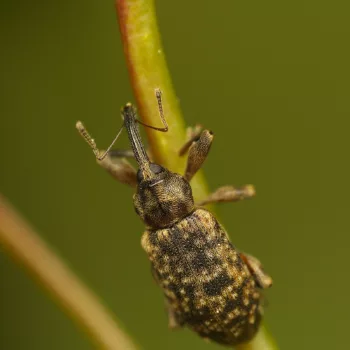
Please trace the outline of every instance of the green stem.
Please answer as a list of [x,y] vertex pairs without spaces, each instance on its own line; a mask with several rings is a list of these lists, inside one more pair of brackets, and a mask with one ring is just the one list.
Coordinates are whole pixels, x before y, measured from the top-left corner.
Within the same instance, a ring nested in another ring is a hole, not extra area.
[[[184,159],[174,156],[183,144],[185,139],[185,124],[171,80],[170,74],[168,70],[157,24],[154,0],[116,0],[116,5],[123,45],[132,86],[138,106],[140,116],[145,123],[153,125],[159,125],[159,117],[154,92],[156,88],[160,88],[163,93],[164,108],[169,126],[169,132],[165,134],[151,130],[146,130],[152,154],[155,160],[173,171],[182,172],[184,168]],[[240,350],[265,350],[278,349],[263,325],[256,337],[249,343],[238,346]],[[201,172],[191,182],[195,198],[200,199],[205,197],[208,193],[207,185]]]
[[[154,0],[117,0],[116,4],[121,34],[130,77],[140,116],[146,124],[159,125],[160,121],[155,96],[155,89],[160,88],[163,93],[163,105],[169,127],[169,132],[163,133],[146,128],[147,134],[152,155],[156,161],[173,171],[183,172],[185,165],[185,159],[180,157],[173,157],[168,155],[176,154],[185,141],[185,125],[176,95],[172,85],[163,50],[156,20]],[[207,192],[207,186],[200,171],[191,182],[197,201],[205,197]]]
[[278,348],[277,344],[276,343],[264,325],[262,325],[256,336],[248,343],[243,344],[236,346],[236,350],[277,350]]

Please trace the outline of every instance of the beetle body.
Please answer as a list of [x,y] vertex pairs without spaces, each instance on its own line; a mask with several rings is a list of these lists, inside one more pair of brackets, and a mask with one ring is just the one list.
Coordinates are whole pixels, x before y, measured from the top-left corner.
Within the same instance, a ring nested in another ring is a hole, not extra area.
[[261,317],[261,294],[249,270],[237,251],[230,242],[225,231],[212,214],[205,209],[196,209],[171,227],[155,230],[149,230],[144,233],[142,239],[142,245],[151,262],[155,278],[162,289],[166,298],[170,314],[174,317],[178,325],[186,325],[204,337],[226,345],[234,345],[252,338],[258,328]]
[[[208,154],[214,135],[206,130],[193,135],[180,151],[180,156],[188,151],[188,160],[184,176],[172,172],[158,164],[151,162],[142,142],[138,128],[135,111],[131,103],[122,108],[123,126],[127,131],[133,154],[138,164],[138,172],[124,159],[118,161],[115,157],[129,154],[119,150],[110,150],[122,129],[106,152],[101,153],[81,122],[76,123],[78,130],[92,148],[100,164],[117,179],[136,188],[134,199],[135,210],[146,226],[141,243],[151,263],[154,278],[165,294],[170,328],[187,326],[203,337],[225,345],[231,346],[248,341],[256,334],[262,315],[262,289],[271,286],[272,280],[263,270],[259,261],[253,257],[238,251],[231,243],[226,232],[213,215],[202,207],[206,203],[234,201],[252,197],[255,193],[252,184],[238,188],[227,186],[221,187],[200,203],[194,204],[190,180],[201,167]],[[161,131],[168,131],[162,108],[160,91],[156,90],[160,115],[164,128],[149,127]]]

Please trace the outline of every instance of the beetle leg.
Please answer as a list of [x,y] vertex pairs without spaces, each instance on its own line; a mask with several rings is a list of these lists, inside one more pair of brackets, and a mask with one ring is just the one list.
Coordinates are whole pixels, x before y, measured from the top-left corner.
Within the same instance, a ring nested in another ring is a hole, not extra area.
[[181,149],[180,148],[179,155],[181,156],[185,154],[188,150],[188,155],[187,164],[185,172],[184,177],[189,182],[196,173],[202,166],[209,152],[213,138],[213,132],[206,130],[200,131],[200,127],[197,126],[191,133],[190,131],[189,139]]
[[[165,305],[168,316],[168,325],[170,329],[177,329],[183,326],[185,323],[181,317],[176,312],[171,306],[168,300],[166,298],[165,301]],[[157,274],[153,267],[151,265],[151,272],[154,279],[158,286],[159,285],[160,285],[159,279]]]
[[198,124],[193,127],[188,127],[186,131],[186,141],[179,151],[179,155],[182,156],[187,153],[188,150],[194,141],[199,138],[200,135],[202,131],[202,126],[199,124]]
[[240,253],[240,255],[242,259],[246,264],[250,272],[254,278],[257,284],[260,288],[265,289],[271,287],[273,282],[271,277],[265,272],[262,266],[262,265],[258,259],[250,255],[244,253]]
[[107,153],[106,157],[101,160],[97,159],[97,163],[110,173],[113,177],[122,183],[135,187],[137,186],[136,172],[135,168],[131,165],[127,159],[124,158],[128,157],[133,156],[132,151],[131,153],[127,150],[112,150]]
[[166,307],[168,315],[168,324],[169,328],[173,330],[176,329],[181,328],[185,323],[184,321],[176,312],[170,305],[169,302],[166,301]]
[[136,178],[136,170],[129,163],[124,157],[130,157],[130,152],[126,151],[110,150],[119,137],[123,129],[124,123],[113,140],[109,147],[105,151],[98,149],[95,141],[89,133],[81,121],[76,122],[76,127],[78,131],[91,148],[97,160],[97,163],[107,170],[114,178],[121,182],[129,185],[135,187],[137,183]]
[[228,202],[232,202],[237,201],[255,196],[255,189],[253,185],[244,185],[246,186],[236,188],[232,186],[225,186],[218,188],[215,192],[211,193],[208,197],[196,204],[202,206],[211,203]]
[[[130,164],[126,158],[134,158],[134,152],[130,149],[114,149],[109,151],[104,159],[100,160],[97,159],[97,163],[105,169],[116,179],[120,182],[131,186],[132,187],[136,187],[137,183],[136,176],[136,171],[134,167]],[[151,160],[152,157],[149,151],[146,152]]]

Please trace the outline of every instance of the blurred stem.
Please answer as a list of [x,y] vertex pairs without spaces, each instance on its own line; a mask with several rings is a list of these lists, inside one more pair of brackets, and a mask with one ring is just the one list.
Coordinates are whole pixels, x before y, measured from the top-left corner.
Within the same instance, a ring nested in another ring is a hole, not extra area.
[[78,325],[86,331],[91,339],[99,348],[113,350],[135,350],[137,348],[123,331],[119,327],[113,317],[90,290],[75,276],[63,262],[45,243],[39,236],[10,205],[0,193],[0,244],[4,246],[11,256],[21,263],[47,290],[66,310],[69,315],[75,320]]
[[[183,173],[185,159],[175,156],[185,140],[185,125],[179,105],[178,100],[171,82],[170,74],[168,70],[157,24],[154,0],[116,0],[116,5],[123,45],[132,86],[138,107],[140,116],[145,123],[153,125],[159,125],[159,117],[154,92],[157,87],[163,91],[163,103],[169,126],[169,132],[165,134],[146,128],[150,148],[155,161],[176,172]],[[249,343],[240,345],[236,349],[245,350],[265,350],[278,349],[263,325],[256,337]],[[201,172],[191,182],[195,198],[202,199],[208,194],[207,185]]]

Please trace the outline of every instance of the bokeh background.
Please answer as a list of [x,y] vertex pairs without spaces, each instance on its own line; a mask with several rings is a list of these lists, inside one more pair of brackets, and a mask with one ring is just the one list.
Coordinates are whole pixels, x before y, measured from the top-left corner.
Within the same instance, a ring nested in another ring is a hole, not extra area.
[[[350,6],[348,1],[301,0],[291,1],[162,1],[158,0],[157,6],[164,47],[176,89],[188,126],[199,122],[215,132],[216,138],[204,170],[211,188],[226,184],[256,184],[258,195],[254,200],[218,206],[218,213],[236,246],[259,257],[274,280],[274,286],[267,294],[266,323],[282,349],[347,349],[349,320],[349,180]],[[133,100],[118,30],[113,1],[44,1],[2,0],[0,4],[1,72],[0,119],[0,189],[72,268],[104,301],[118,317],[125,328],[144,349],[221,349],[216,345],[206,343],[187,330],[174,332],[168,330],[161,294],[152,279],[146,256],[139,245],[143,228],[132,207],[132,190],[116,182],[96,165],[92,153],[74,129],[76,119],[83,119],[102,148],[109,143],[120,124],[119,107],[127,101]],[[0,253],[0,349],[92,349],[88,340],[49,298],[5,252]],[[128,147],[125,134],[119,142],[119,147]]]

